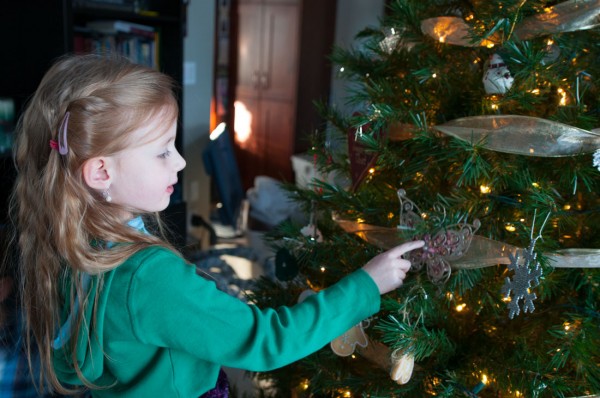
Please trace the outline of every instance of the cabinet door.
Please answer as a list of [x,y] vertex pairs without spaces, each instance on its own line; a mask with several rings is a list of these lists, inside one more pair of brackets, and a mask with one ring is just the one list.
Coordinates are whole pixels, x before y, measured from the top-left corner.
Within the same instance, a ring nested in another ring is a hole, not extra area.
[[273,99],[295,99],[298,75],[297,70],[298,66],[299,32],[300,7],[294,3],[284,4],[276,3],[274,4],[265,4],[263,15],[263,35],[260,83],[261,91],[261,96]]
[[263,38],[262,7],[261,3],[241,2],[238,7],[239,24],[238,27],[239,32],[238,41],[238,56],[236,98],[252,96],[257,96],[260,83],[261,74],[262,44]]
[[262,98],[260,108],[260,116],[261,128],[257,135],[265,157],[267,164],[262,173],[280,180],[293,181],[293,175],[291,161],[293,150],[295,118],[295,101],[270,100]]
[[295,115],[295,103],[291,101],[272,100],[264,99],[258,100],[254,97],[237,98],[235,105],[235,143],[242,182],[246,189],[252,186],[256,175],[266,175],[281,180],[292,181],[293,175],[291,163],[291,157],[293,150]]

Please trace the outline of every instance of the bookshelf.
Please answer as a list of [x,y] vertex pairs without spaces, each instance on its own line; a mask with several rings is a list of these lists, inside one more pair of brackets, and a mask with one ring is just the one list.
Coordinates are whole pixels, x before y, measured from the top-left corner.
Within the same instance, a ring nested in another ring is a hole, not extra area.
[[[56,58],[66,53],[89,52],[100,50],[115,49],[126,54],[134,61],[146,64],[171,76],[181,89],[183,74],[183,40],[186,29],[186,12],[187,0],[29,0],[4,2],[0,16],[0,34],[3,39],[3,59],[0,63],[0,99],[12,102],[16,121],[28,99],[32,95],[43,75]],[[183,179],[180,177],[165,217],[173,233],[171,241],[181,248],[186,242],[186,206],[183,197]],[[11,183],[15,179],[9,150],[0,151],[0,177],[3,187],[0,203],[2,207],[2,225],[6,222],[6,201]],[[177,149],[183,154],[183,133],[179,130],[176,142]],[[181,106],[182,92],[179,88],[176,94]]]

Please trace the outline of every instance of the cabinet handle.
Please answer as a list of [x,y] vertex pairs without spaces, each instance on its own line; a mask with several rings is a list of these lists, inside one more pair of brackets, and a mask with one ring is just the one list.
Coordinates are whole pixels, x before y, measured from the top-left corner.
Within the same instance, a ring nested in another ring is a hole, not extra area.
[[263,89],[267,89],[269,86],[268,72],[262,72],[260,76],[260,81],[262,90]]

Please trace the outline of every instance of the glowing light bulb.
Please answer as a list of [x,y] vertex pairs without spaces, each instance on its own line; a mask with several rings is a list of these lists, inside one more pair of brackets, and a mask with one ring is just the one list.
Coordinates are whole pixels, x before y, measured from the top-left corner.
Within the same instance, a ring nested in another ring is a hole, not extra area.
[[567,104],[567,94],[565,90],[561,88],[560,87],[557,91],[560,96],[559,105],[562,106],[566,106]]
[[491,187],[490,187],[486,185],[481,185],[480,188],[480,192],[483,194],[487,194],[491,192]]
[[466,304],[462,303],[464,304],[460,304],[455,307],[455,309],[457,312],[461,312],[466,308]]
[[507,224],[505,227],[506,230],[510,232],[514,232],[516,231],[516,227],[512,224]]

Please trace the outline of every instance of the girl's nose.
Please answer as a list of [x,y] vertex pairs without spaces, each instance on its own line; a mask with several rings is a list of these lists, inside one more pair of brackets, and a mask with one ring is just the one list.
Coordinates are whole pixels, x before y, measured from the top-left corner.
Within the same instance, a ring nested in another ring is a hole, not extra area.
[[178,151],[175,151],[176,155],[174,160],[174,164],[177,171],[180,171],[185,168],[186,164],[186,162],[184,158],[180,155]]

